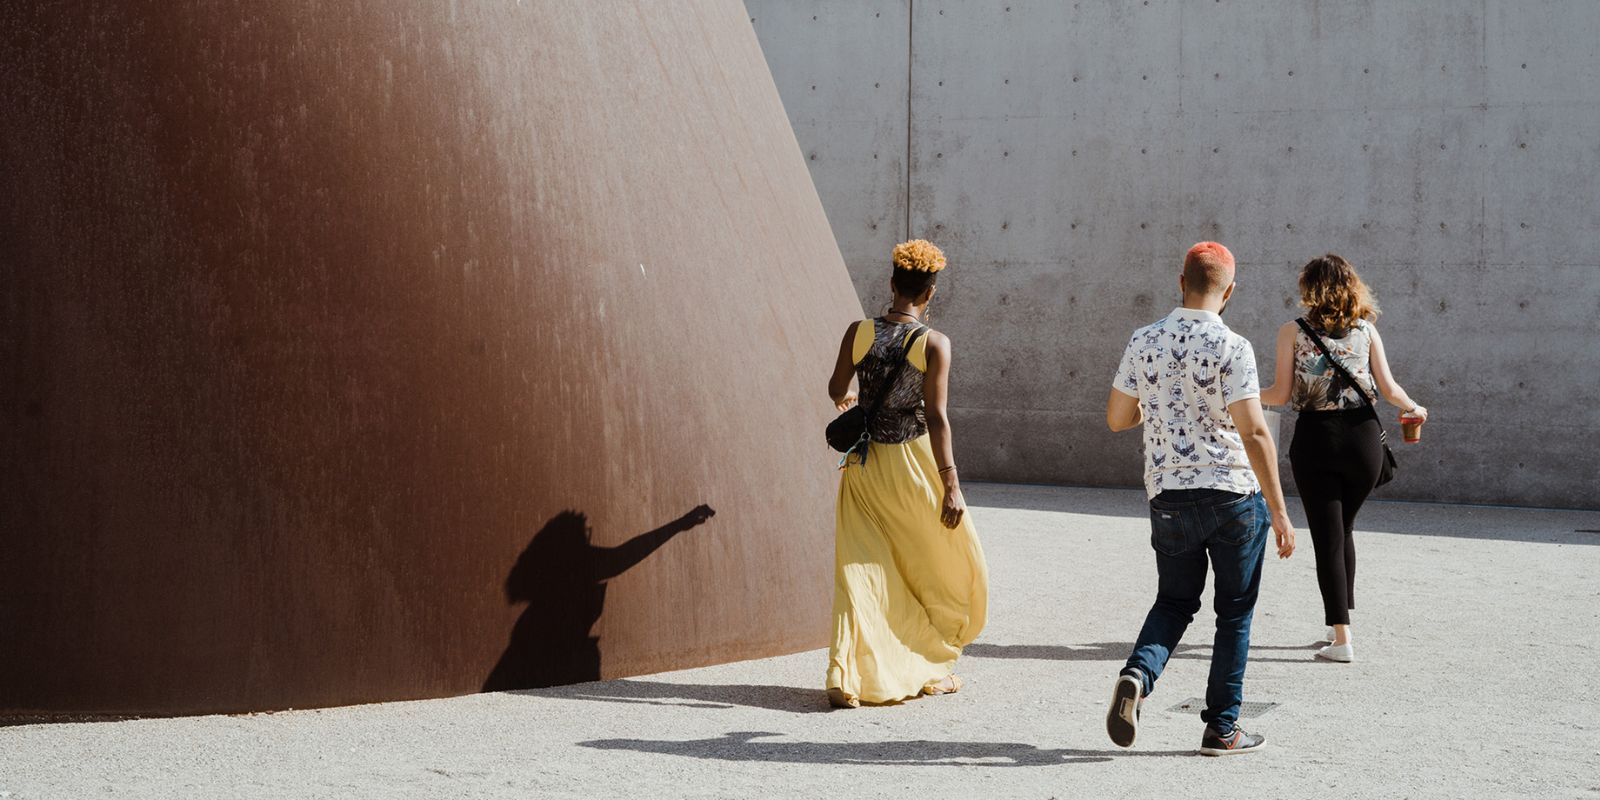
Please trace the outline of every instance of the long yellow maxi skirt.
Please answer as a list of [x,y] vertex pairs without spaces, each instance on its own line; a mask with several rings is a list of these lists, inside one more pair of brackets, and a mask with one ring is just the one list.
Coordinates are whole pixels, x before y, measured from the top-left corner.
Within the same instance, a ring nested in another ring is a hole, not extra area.
[[837,505],[834,622],[826,685],[866,704],[906,700],[951,674],[962,647],[976,639],[986,621],[988,576],[984,557],[969,512],[955,530],[948,529],[939,521],[943,490],[928,435],[900,444],[871,443],[865,466],[854,457],[842,472]]

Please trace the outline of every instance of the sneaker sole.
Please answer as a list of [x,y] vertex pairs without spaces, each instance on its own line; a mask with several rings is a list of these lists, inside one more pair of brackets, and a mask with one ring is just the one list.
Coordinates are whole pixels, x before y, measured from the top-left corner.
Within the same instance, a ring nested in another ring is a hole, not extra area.
[[1124,748],[1132,746],[1137,736],[1139,695],[1142,691],[1140,680],[1132,676],[1124,675],[1119,677],[1113,689],[1112,701],[1107,716],[1107,732],[1113,743]]
[[1228,756],[1246,754],[1257,752],[1263,750],[1266,746],[1265,742],[1252,747],[1233,749],[1223,749],[1203,747],[1199,748],[1198,753],[1201,755],[1213,757]]
[[1319,651],[1315,654],[1315,658],[1334,663],[1354,663],[1354,657],[1340,658],[1327,655]]

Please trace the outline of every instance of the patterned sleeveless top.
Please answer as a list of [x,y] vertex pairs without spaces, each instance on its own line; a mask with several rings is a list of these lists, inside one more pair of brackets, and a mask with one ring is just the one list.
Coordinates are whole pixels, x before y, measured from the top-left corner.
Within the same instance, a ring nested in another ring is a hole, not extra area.
[[[1297,326],[1294,348],[1294,378],[1290,404],[1295,411],[1323,411],[1361,409],[1365,404],[1357,390],[1326,359],[1313,341]],[[1370,351],[1372,339],[1372,328],[1365,320],[1358,320],[1355,326],[1336,338],[1324,331],[1318,331],[1329,350],[1360,383],[1369,398],[1376,399],[1376,387],[1370,368]]]
[[885,386],[890,373],[894,371],[906,340],[919,328],[919,323],[891,323],[881,319],[862,321],[857,327],[853,349],[853,356],[860,386],[859,404],[869,410],[880,392],[887,391],[883,405],[869,426],[869,439],[873,442],[887,444],[903,443],[924,435],[927,429],[923,398],[923,376],[926,369],[926,346],[928,333],[923,334],[907,354],[907,362],[893,386]]

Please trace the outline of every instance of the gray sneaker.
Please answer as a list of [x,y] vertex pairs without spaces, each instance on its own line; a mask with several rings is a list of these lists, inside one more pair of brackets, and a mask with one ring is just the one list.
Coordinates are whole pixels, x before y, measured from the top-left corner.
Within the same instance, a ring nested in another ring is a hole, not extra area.
[[1198,753],[1208,756],[1236,755],[1260,751],[1265,746],[1265,736],[1248,733],[1236,725],[1228,735],[1219,734],[1208,724]]

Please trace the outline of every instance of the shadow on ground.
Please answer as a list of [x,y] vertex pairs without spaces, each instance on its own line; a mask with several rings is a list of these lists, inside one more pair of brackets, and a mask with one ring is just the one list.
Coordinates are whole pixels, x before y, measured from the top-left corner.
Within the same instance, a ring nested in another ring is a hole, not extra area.
[[784,734],[765,732],[731,732],[715,738],[684,740],[605,739],[582,742],[580,746],[597,749],[655,753],[725,761],[787,763],[986,767],[1026,767],[1109,762],[1118,757],[1163,757],[1191,755],[1194,751],[1133,751],[1046,749],[1023,743],[914,740],[849,743],[770,741]]
[[[699,684],[633,679],[620,680],[521,690],[513,693],[535,697],[707,709],[727,709],[741,706],[791,713],[814,713],[830,711],[825,694],[817,688],[754,684]],[[965,647],[963,655],[976,658],[1071,661],[1098,661],[1123,662],[1134,646],[1126,642],[1050,645],[1022,644],[993,644],[980,642]],[[1252,645],[1251,661],[1275,661],[1289,663],[1314,663],[1310,655],[1321,643],[1299,646]],[[1173,658],[1210,660],[1210,650],[1207,645],[1180,645]],[[1304,657],[1278,657],[1264,654],[1275,651],[1304,652]]]
[[824,712],[829,710],[825,695],[820,689],[770,685],[716,684],[689,684],[630,679],[514,692],[539,697],[711,709],[723,709],[743,706],[794,713]]
[[[1127,642],[1109,642],[1073,645],[991,644],[979,642],[965,647],[962,655],[978,658],[1072,661],[1098,661],[1125,662],[1132,651],[1134,644]],[[1307,645],[1283,646],[1251,645],[1249,660],[1253,662],[1268,661],[1288,663],[1315,663],[1311,655],[1322,643],[1315,643]],[[1210,646],[1180,644],[1171,658],[1205,660],[1211,659]],[[1261,655],[1261,651],[1285,651],[1306,653],[1301,657],[1278,657]]]

